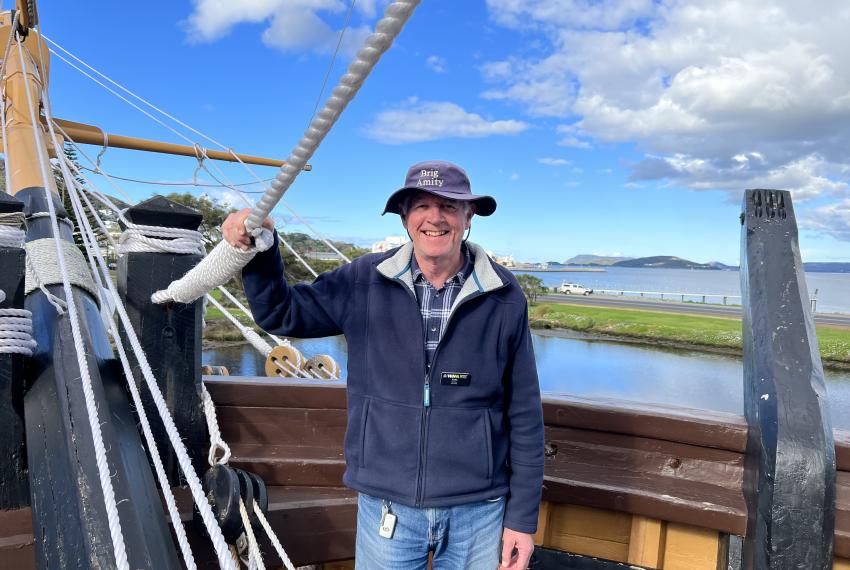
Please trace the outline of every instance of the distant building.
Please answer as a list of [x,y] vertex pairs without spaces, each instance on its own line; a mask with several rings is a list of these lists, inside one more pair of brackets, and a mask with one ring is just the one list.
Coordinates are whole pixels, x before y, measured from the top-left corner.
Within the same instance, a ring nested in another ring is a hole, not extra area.
[[382,253],[405,244],[409,239],[405,236],[387,236],[384,241],[377,242],[372,244],[371,249],[371,253]]
[[502,256],[496,256],[490,252],[487,253],[491,258],[495,260],[495,262],[506,267],[514,267],[515,263],[512,255]]

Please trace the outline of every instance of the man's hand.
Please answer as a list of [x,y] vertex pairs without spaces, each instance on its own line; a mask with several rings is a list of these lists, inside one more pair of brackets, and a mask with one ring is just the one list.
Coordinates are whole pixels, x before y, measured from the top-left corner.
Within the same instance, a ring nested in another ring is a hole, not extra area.
[[[226,241],[235,247],[243,250],[247,250],[254,245],[252,236],[247,231],[245,227],[245,221],[252,211],[249,207],[236,212],[231,213],[222,224],[221,229],[223,237]],[[274,227],[272,220],[266,217],[261,226],[273,231]]]
[[[500,569],[511,570],[526,570],[534,548],[533,535],[512,530],[508,528],[504,528],[503,533],[503,542]],[[515,548],[517,553],[512,553]]]

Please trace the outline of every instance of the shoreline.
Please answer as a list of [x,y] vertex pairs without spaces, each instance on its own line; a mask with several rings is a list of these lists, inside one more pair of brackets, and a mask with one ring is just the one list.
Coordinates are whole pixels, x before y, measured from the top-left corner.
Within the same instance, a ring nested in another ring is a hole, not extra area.
[[[531,331],[542,336],[591,341],[596,341],[645,346],[658,350],[687,351],[726,355],[742,358],[742,350],[735,348],[677,341],[664,338],[646,338],[617,335],[609,335],[601,333],[591,333],[565,328],[542,326],[531,326]],[[850,363],[846,362],[828,360],[821,358],[823,368],[834,371],[850,371]]]
[[[599,333],[590,333],[566,328],[531,326],[531,332],[545,337],[552,337],[579,340],[617,343],[650,347],[657,350],[682,351],[688,351],[737,357],[742,357],[742,351],[731,347],[715,346],[677,341],[661,338],[642,338],[619,335],[611,335]],[[202,350],[234,347],[249,344],[247,340],[230,340],[202,339]],[[823,368],[836,371],[850,371],[850,363],[822,359]]]

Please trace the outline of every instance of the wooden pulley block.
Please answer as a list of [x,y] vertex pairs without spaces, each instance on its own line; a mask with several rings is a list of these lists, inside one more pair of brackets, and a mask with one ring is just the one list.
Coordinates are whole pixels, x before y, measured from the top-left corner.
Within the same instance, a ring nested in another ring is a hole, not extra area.
[[210,375],[229,376],[229,372],[228,368],[224,366],[208,365],[203,365],[201,369],[201,375]]
[[[239,510],[239,501],[241,494],[240,478],[236,470],[226,465],[216,465],[205,473],[202,484],[204,490],[226,542],[234,543],[244,531]],[[195,517],[201,518],[196,508]]]
[[267,376],[274,377],[299,377],[302,373],[305,359],[299,350],[291,345],[285,344],[275,346],[269,354],[265,364],[265,371]]
[[340,368],[337,362],[329,355],[315,355],[309,358],[304,366],[304,370],[312,377],[328,379],[339,379],[340,375]]
[[[248,476],[252,480],[253,486],[254,501],[258,504],[256,505],[265,515],[268,511],[268,496],[266,486],[262,478],[257,474],[250,472],[246,472]],[[260,524],[256,517],[256,507],[252,513],[251,519],[253,524]]]

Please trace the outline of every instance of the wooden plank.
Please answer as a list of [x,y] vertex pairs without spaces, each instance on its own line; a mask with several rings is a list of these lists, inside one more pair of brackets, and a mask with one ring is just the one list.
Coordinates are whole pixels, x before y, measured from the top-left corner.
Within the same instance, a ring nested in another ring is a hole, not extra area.
[[203,380],[217,406],[221,405],[230,406],[275,407],[326,409],[346,409],[345,383],[306,379],[290,380],[275,378],[229,376],[206,376]]
[[604,433],[568,428],[547,427],[547,446],[555,451],[547,456],[543,498],[554,503],[567,503],[620,511],[652,518],[702,526],[740,535],[746,533],[746,510],[741,485],[743,467],[741,453],[619,434]]
[[846,471],[839,471],[836,475],[836,495],[835,507],[836,511],[835,522],[835,533],[834,552],[836,556],[850,559],[850,472]]
[[663,547],[666,535],[666,525],[661,521],[641,516],[633,516],[630,536],[627,562],[649,568],[661,568],[663,560]]
[[341,561],[326,563],[321,566],[321,570],[353,570],[355,567],[355,560],[348,560],[346,561]]
[[836,429],[832,431],[835,443],[836,467],[838,471],[850,471],[850,430]]
[[718,560],[719,532],[694,526],[669,523],[666,530],[666,536],[663,557],[663,570],[716,570]]
[[833,564],[833,570],[850,570],[850,559],[840,558],[835,558]]
[[573,427],[653,438],[741,452],[746,449],[746,424],[741,415],[657,404],[631,402],[602,398],[591,399],[560,395],[546,398],[543,403],[544,421],[549,426]]
[[549,546],[561,550],[623,562],[627,560],[632,517],[626,514],[572,505],[552,505],[549,516]]
[[542,500],[538,514],[538,520],[537,531],[534,536],[534,545],[541,546],[548,544],[549,540],[549,527],[550,507],[550,503]]
[[332,448],[341,449],[347,422],[346,410],[332,409],[323,409],[233,406],[222,405],[217,402],[217,415],[223,438],[231,444],[247,443],[254,444],[275,444],[315,446],[322,445]]

